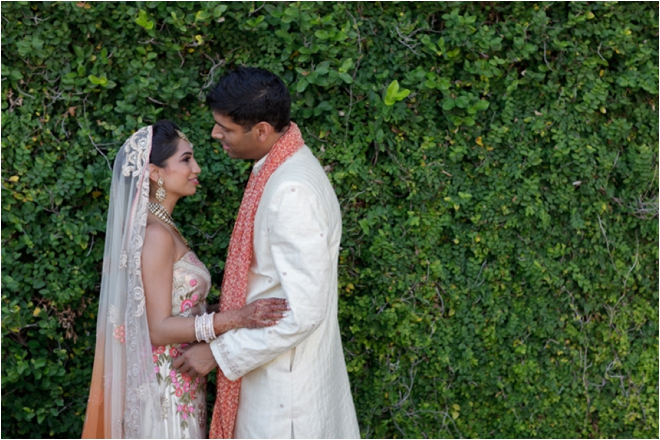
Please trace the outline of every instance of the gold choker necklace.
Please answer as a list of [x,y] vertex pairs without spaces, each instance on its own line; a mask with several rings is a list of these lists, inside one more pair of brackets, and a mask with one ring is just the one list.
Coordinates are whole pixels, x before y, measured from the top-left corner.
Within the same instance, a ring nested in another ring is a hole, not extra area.
[[164,222],[172,227],[176,231],[183,241],[186,246],[190,247],[187,241],[177,227],[172,218],[163,205],[157,203],[149,202],[148,208],[151,213]]

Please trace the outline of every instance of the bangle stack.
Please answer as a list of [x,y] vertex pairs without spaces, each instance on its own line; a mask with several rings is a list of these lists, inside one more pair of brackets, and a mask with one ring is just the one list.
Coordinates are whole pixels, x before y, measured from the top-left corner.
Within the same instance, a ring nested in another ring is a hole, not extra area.
[[197,341],[200,342],[205,341],[203,342],[209,343],[215,339],[216,337],[213,324],[214,320],[213,317],[215,312],[205,313],[203,315],[199,315],[195,317],[195,333]]

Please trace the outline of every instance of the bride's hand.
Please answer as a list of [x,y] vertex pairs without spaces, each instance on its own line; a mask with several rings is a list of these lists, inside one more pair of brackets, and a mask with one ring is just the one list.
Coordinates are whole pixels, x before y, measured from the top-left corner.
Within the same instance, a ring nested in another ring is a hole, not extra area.
[[220,312],[220,305],[221,304],[218,303],[214,304],[207,304],[204,309],[203,307],[198,304],[191,308],[190,311],[190,316],[199,316],[205,313],[209,313],[213,312],[218,313]]
[[188,316],[198,316],[203,314],[203,310],[202,307],[198,304],[197,304],[190,309],[190,315]]
[[285,311],[290,310],[285,299],[277,298],[268,298],[254,301],[239,310],[241,318],[239,323],[239,327],[252,328],[258,328],[276,325],[280,319],[286,317]]

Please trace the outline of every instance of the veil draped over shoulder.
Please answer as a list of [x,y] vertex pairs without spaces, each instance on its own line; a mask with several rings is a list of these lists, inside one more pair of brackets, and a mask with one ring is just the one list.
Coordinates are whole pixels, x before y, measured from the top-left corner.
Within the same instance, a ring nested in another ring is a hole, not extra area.
[[[124,143],[114,162],[105,244],[102,279],[99,303],[96,346],[91,387],[82,438],[139,438],[147,436],[155,438],[167,438],[160,408],[160,400],[145,309],[145,295],[141,272],[141,255],[147,222],[149,195],[149,178],[148,166],[152,140],[152,126],[141,128]],[[143,420],[149,420],[150,432],[142,432]]]

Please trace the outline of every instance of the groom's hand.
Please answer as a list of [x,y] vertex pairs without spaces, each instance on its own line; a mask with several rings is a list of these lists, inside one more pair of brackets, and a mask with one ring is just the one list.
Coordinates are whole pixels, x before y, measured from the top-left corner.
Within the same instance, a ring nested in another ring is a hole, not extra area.
[[175,359],[172,365],[174,369],[178,370],[182,374],[186,374],[190,376],[205,376],[218,365],[214,357],[209,344],[205,343],[197,343],[178,350],[183,353]]

